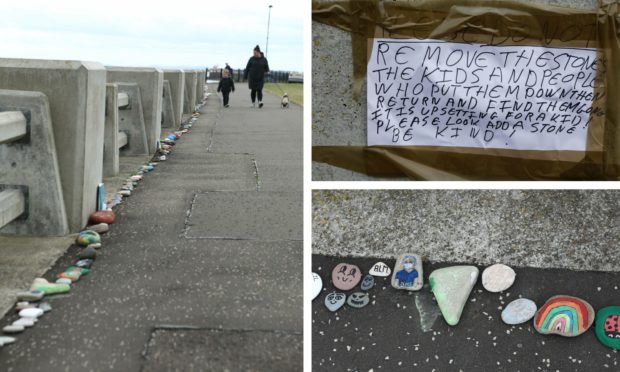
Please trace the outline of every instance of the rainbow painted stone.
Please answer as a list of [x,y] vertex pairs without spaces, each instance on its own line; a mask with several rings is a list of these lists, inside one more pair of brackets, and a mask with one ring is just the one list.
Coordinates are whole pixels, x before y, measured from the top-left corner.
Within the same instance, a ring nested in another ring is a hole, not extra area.
[[596,315],[595,332],[598,339],[603,345],[616,349],[620,349],[620,306],[609,306],[599,310]]
[[566,337],[573,337],[578,336],[587,331],[594,321],[594,310],[590,304],[583,300],[575,297],[563,295],[550,297],[541,308],[537,312],[534,318],[534,327],[540,334],[555,334]]
[[101,239],[100,235],[96,232],[89,230],[85,230],[81,232],[80,232],[76,240],[77,244],[84,246],[87,246],[91,244],[100,243]]

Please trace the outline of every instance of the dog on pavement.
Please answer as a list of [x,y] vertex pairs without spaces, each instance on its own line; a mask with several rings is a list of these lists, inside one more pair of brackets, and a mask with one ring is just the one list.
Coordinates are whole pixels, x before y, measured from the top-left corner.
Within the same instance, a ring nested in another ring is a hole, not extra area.
[[284,93],[284,94],[281,101],[281,107],[284,108],[288,108],[289,106],[289,98],[287,93]]

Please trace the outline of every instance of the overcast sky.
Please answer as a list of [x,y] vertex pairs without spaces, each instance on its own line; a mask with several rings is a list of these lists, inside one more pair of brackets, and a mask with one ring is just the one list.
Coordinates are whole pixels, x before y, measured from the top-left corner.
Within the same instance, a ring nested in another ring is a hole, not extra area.
[[269,5],[273,5],[267,57],[272,70],[303,71],[303,15],[310,10],[310,0],[233,0],[215,1],[176,0],[165,2],[121,0],[94,1],[88,0],[19,0],[3,2],[0,13],[0,57],[98,61],[106,65],[178,67],[210,67],[217,64],[223,66],[226,61],[234,68],[244,68],[256,43],[265,51]]

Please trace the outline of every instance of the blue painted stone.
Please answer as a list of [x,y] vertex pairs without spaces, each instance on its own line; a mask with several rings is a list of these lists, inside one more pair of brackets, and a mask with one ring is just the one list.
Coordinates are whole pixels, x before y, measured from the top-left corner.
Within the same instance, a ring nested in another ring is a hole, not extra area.
[[537,306],[532,300],[524,298],[519,298],[509,303],[503,311],[502,310],[501,317],[505,324],[514,325],[521,324],[526,322],[533,318],[537,310]]
[[363,278],[360,287],[362,291],[367,291],[373,287],[374,287],[375,283],[374,277],[372,275],[368,274]]

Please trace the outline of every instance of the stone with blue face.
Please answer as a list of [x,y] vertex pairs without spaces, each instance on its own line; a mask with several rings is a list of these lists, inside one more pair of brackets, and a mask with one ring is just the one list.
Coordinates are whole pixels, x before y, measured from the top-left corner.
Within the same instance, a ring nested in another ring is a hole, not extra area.
[[368,274],[363,278],[360,287],[362,291],[367,291],[373,287],[374,287],[375,283],[374,277],[372,275]]
[[333,312],[337,311],[339,309],[344,305],[346,300],[346,296],[344,293],[336,292],[330,292],[325,298],[325,305],[327,309]]
[[347,302],[348,305],[354,308],[362,308],[369,304],[370,299],[368,293],[362,292],[354,292],[348,297]]

